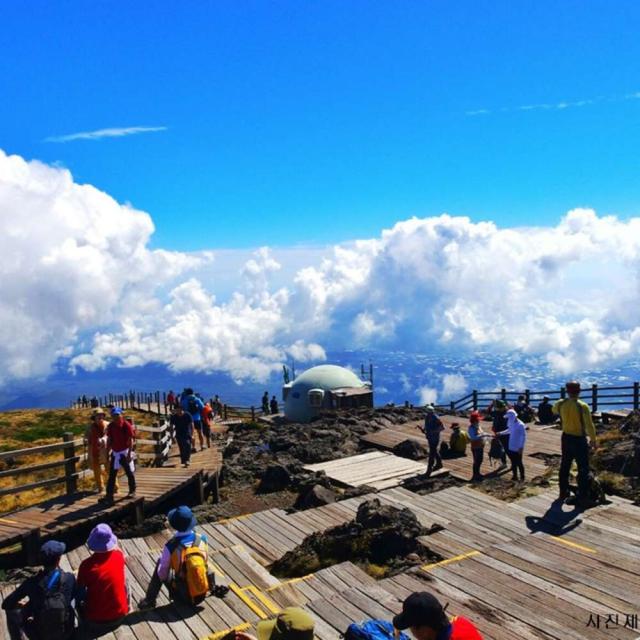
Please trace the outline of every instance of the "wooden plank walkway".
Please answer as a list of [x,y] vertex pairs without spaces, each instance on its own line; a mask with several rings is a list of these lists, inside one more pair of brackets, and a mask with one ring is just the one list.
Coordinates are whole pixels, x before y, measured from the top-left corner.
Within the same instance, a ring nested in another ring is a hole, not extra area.
[[403,458],[384,451],[375,451],[336,460],[315,464],[305,465],[305,469],[313,472],[322,471],[330,478],[340,485],[352,487],[366,486],[379,490],[399,485],[406,479],[426,472],[424,463]]
[[[222,458],[218,448],[214,447],[193,453],[190,468],[183,468],[174,453],[162,468],[138,467],[136,471],[136,498],[126,497],[126,478],[120,477],[121,494],[116,496],[115,503],[110,507],[98,502],[98,494],[86,492],[55,498],[25,509],[0,516],[0,550],[20,543],[26,552],[37,550],[42,542],[53,537],[64,539],[78,530],[90,528],[99,522],[112,522],[134,515],[140,520],[146,514],[156,512],[163,501],[192,484],[196,493],[212,491],[217,492],[217,484],[222,464]],[[15,556],[10,559],[0,559],[0,567],[7,562],[24,564],[24,559]]]

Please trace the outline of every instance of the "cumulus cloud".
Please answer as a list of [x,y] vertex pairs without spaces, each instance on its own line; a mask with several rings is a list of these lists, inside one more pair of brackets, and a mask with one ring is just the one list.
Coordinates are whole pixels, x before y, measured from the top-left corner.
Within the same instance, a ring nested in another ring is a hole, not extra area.
[[131,127],[125,127],[107,128],[91,131],[79,132],[57,136],[46,137],[45,142],[61,143],[82,140],[98,140],[108,138],[121,137],[145,133],[166,131],[168,127],[162,126],[135,126]]
[[[256,250],[235,273],[235,286],[219,299],[219,284],[210,274],[211,254],[190,254],[148,249],[153,227],[150,215],[118,202],[92,186],[76,184],[68,171],[0,153],[0,268],[0,370],[2,379],[44,376],[61,356],[69,359],[73,368],[96,369],[110,364],[127,367],[159,362],[177,371],[225,371],[238,381],[248,378],[263,380],[290,358],[299,362],[324,360],[325,349],[382,348],[427,353],[441,349],[513,351],[543,356],[553,369],[564,374],[605,365],[640,353],[640,218],[624,220],[585,209],[570,210],[554,227],[501,228],[494,224],[445,215],[401,221],[375,238],[339,245],[317,257],[318,261],[290,270],[267,247]],[[453,373],[417,389],[418,398],[450,398],[467,390],[464,376]],[[415,383],[401,379],[405,393],[415,393]]]
[[425,385],[417,388],[416,393],[419,399],[419,404],[421,405],[436,404],[438,397],[438,393],[436,389]]

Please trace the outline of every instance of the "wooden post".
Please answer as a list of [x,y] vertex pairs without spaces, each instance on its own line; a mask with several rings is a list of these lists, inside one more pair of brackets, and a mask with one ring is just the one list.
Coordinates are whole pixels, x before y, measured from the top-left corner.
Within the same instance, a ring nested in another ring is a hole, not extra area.
[[455,411],[455,403],[456,402],[452,401],[450,403],[450,409],[452,412]]
[[223,409],[224,416],[224,420],[227,420],[228,418],[228,409],[226,404],[224,404]]
[[27,565],[35,566],[40,564],[40,546],[41,548],[40,532],[39,528],[30,531],[22,540],[22,551]]
[[638,382],[634,382],[633,389],[633,406],[634,410],[638,410],[640,407],[640,383]]
[[255,410],[254,406],[251,406],[251,418],[252,422],[255,422]]
[[566,387],[562,386],[560,390],[560,395],[561,399],[565,399],[566,397]]
[[503,388],[501,390],[501,399],[502,401],[506,401],[506,390],[507,389]]
[[[154,431],[152,434],[152,438],[155,442],[154,447],[154,453],[155,455],[152,467],[153,466],[161,466],[161,451],[162,453],[161,444],[161,431]],[[151,424],[154,428],[159,426],[159,424],[155,422]]]
[[205,501],[205,490],[203,478],[203,471],[201,470],[197,475],[195,481],[196,492],[197,500],[197,504],[203,504]]
[[530,396],[531,394],[529,389],[525,389],[525,401],[528,406],[530,402]]
[[144,498],[139,499],[141,500],[136,501],[133,507],[133,512],[134,521],[136,525],[141,525],[144,521]]
[[219,488],[220,480],[219,476],[219,472],[215,471],[212,475],[210,482],[210,490],[212,498],[212,503],[218,503],[220,499]]
[[474,389],[472,393],[472,406],[474,410],[478,410],[478,391]]
[[598,409],[598,385],[596,384],[592,384],[592,389],[591,387],[592,395],[592,412],[595,413]]
[[166,392],[163,392],[162,395],[162,401],[164,409],[164,415],[168,415],[167,407]]
[[[63,448],[64,459],[69,461],[65,463],[66,492],[68,496],[76,492],[77,488],[77,479],[75,476],[76,471],[75,454],[75,445],[72,444]],[[66,431],[63,436],[63,442],[73,442],[74,438],[74,434]]]
[[147,411],[150,412],[151,412],[151,395],[149,394],[148,393],[146,398],[147,406]]
[[158,390],[156,393],[156,396],[157,412],[159,416],[161,414],[160,405],[160,393]]

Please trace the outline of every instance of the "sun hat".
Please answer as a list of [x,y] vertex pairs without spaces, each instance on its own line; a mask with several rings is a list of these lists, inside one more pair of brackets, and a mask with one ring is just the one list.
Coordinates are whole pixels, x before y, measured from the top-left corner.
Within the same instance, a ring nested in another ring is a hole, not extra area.
[[107,523],[99,523],[91,532],[87,541],[87,545],[92,552],[107,552],[113,550],[117,545],[117,538]]
[[314,636],[314,620],[307,612],[300,608],[296,607],[289,607],[282,610],[275,619],[261,621],[256,626],[258,640],[313,640]]
[[399,630],[403,630],[414,627],[426,626],[436,631],[446,628],[449,623],[445,610],[435,596],[426,592],[416,592],[408,596],[403,603],[403,608],[401,613],[393,618],[393,626]]
[[97,408],[94,408],[91,414],[92,418],[93,417],[100,415],[106,415],[105,410],[99,407],[95,407]]
[[169,524],[178,532],[185,532],[194,529],[197,523],[197,522],[191,510],[189,507],[182,505],[170,511],[168,515]]

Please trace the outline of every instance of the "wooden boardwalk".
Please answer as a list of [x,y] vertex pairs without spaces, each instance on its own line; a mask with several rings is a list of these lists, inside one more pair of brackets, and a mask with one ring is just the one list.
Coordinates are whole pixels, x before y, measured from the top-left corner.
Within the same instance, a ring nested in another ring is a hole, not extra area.
[[[131,614],[117,631],[103,636],[109,640],[216,640],[233,628],[253,632],[258,621],[275,615],[283,606],[304,606],[316,620],[316,636],[321,640],[337,640],[351,622],[371,618],[391,618],[409,593],[419,590],[431,591],[449,606],[450,615],[465,615],[477,624],[486,640],[609,640],[635,640],[640,634],[637,618],[640,587],[640,509],[621,499],[581,514],[553,502],[553,496],[547,493],[508,504],[467,487],[456,487],[421,496],[397,487],[375,494],[383,502],[411,508],[425,525],[440,523],[444,529],[420,540],[446,559],[377,582],[348,561],[305,577],[281,581],[269,573],[268,564],[310,534],[351,519],[365,496],[291,515],[276,509],[202,526],[209,538],[211,567],[219,582],[231,588],[225,599],[209,598],[196,609],[169,603],[163,593],[157,611]],[[141,599],[160,551],[170,534],[165,531],[148,537],[120,541],[127,557],[128,577],[134,601]],[[76,570],[89,551],[83,546],[68,553],[63,560],[66,570]],[[0,640],[8,638],[3,619],[0,623]],[[11,590],[4,586],[0,591],[4,595]]]
[[23,565],[26,557],[35,558],[42,542],[55,537],[64,539],[80,530],[87,530],[99,522],[112,522],[132,515],[140,522],[146,514],[155,513],[165,500],[188,487],[193,487],[195,501],[201,500],[210,492],[217,493],[218,480],[222,464],[222,457],[216,446],[194,453],[189,468],[182,468],[176,455],[171,456],[162,468],[138,467],[136,473],[137,492],[135,498],[128,498],[126,494],[127,486],[126,477],[121,476],[119,480],[121,493],[116,498],[114,505],[107,507],[98,502],[98,494],[84,492],[52,499],[26,509],[0,516],[0,550],[21,544],[23,553],[5,557],[0,560],[0,565]]

